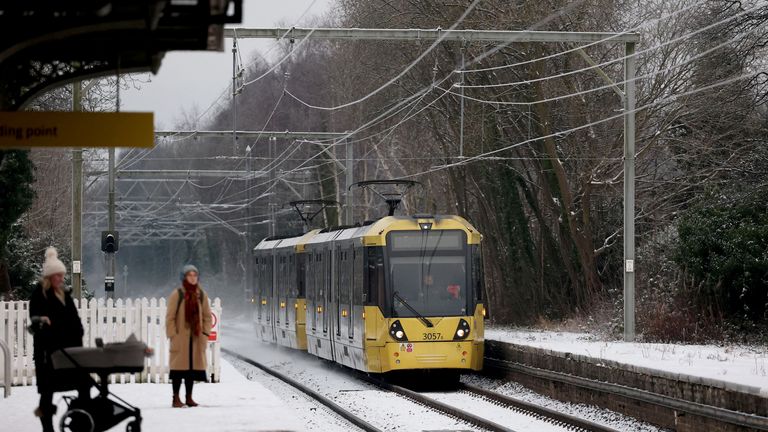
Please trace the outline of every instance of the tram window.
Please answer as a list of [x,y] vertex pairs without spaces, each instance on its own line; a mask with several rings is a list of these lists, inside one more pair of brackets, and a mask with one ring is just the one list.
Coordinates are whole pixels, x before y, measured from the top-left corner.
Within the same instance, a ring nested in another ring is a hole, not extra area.
[[363,302],[366,304],[377,304],[380,300],[384,299],[384,270],[383,249],[380,247],[368,247],[366,250],[366,276],[364,282],[364,297]]
[[353,304],[358,305],[365,301],[363,298],[363,275],[364,271],[363,264],[363,257],[360,248],[353,249],[353,266],[354,270],[353,277]]
[[[467,313],[467,280],[466,257],[459,255],[447,256],[433,256],[426,259],[420,256],[398,256],[390,258],[390,278],[392,289],[410,306],[421,314],[427,316],[438,316],[463,315]],[[413,311],[403,303],[394,299],[393,310],[398,317],[414,316]]]
[[353,290],[353,278],[354,270],[353,263],[351,260],[351,256],[348,251],[344,251],[344,269],[345,277],[344,284],[345,282],[343,297],[342,302],[351,306],[351,302]]
[[306,261],[306,257],[303,253],[302,255],[297,256],[296,261],[297,262],[296,269],[297,296],[298,297],[306,297],[306,282],[305,275]]
[[432,251],[433,250],[449,250],[458,251],[463,250],[466,243],[466,236],[463,231],[455,230],[438,230],[436,231],[402,231],[390,232],[387,236],[390,249],[394,252],[419,251],[424,250]]
[[472,252],[472,282],[476,300],[479,302],[483,300],[484,288],[482,257],[481,249],[479,245],[473,245],[471,250]]

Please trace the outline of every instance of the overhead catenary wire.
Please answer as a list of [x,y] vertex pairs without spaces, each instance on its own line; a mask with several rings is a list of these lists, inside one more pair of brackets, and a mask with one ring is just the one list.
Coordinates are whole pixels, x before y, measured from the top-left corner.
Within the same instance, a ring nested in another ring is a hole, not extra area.
[[[468,164],[480,160],[484,157],[502,152],[518,147],[545,139],[554,138],[611,121],[620,119],[624,117],[624,112],[612,116],[546,135],[532,138],[497,149],[492,150],[475,156],[470,156],[453,163],[436,167],[420,172],[399,177],[405,179],[416,177],[435,172]],[[657,105],[674,101],[682,97],[688,96],[750,78],[754,78],[755,73],[747,73],[729,79],[721,80],[715,83],[655,101],[636,108],[630,112],[636,113]]]
[[[461,84],[454,84],[453,87],[466,89],[483,88],[493,88],[526,85],[565,77],[594,69],[601,68],[625,60],[630,56],[625,55],[601,63],[578,69],[568,71],[555,75],[548,75],[544,77],[534,78],[526,80],[511,82],[488,84],[475,84],[471,85]],[[723,20],[700,28],[696,30],[658,44],[635,52],[632,56],[641,56],[669,45],[689,38],[722,25],[765,6],[760,5],[743,11]],[[456,71],[460,73],[465,71]],[[718,48],[723,46],[721,44]]]
[[[313,159],[319,156],[319,154],[316,155],[308,159],[308,161]],[[603,86],[599,89],[609,88],[611,86]],[[351,136],[356,132],[354,131],[350,133],[346,136]],[[443,80],[443,81],[450,77],[450,74]],[[710,52],[714,51],[714,49],[711,49],[707,51]],[[588,93],[589,91],[585,92],[577,92],[580,93]],[[657,73],[660,73],[664,71],[662,71],[657,71]],[[720,20],[720,22],[724,21],[726,20]],[[723,46],[726,44],[720,44]],[[450,92],[454,94],[456,93],[454,92]],[[563,96],[559,97],[563,99]],[[650,75],[655,75],[653,74],[647,74]],[[302,167],[300,165],[298,168]],[[594,91],[598,91],[596,90],[591,90]],[[332,144],[335,145],[339,145],[337,144]],[[569,96],[569,95],[565,95],[565,96]],[[570,95],[570,96],[574,96],[572,95]],[[472,60],[475,61],[477,60]],[[456,95],[459,96],[461,95]]]
[[[547,60],[559,57],[563,55],[571,53],[608,42],[622,35],[630,34],[636,32],[644,27],[648,27],[650,23],[656,23],[673,17],[681,13],[688,11],[706,4],[709,0],[699,0],[689,5],[662,16],[645,21],[641,24],[632,28],[622,31],[598,41],[591,42],[580,46],[555,53],[519,62],[491,67],[466,70],[468,69],[456,71],[467,74],[483,72],[488,72],[511,68]],[[487,57],[486,52],[472,60],[470,64],[476,64]]]
[[[349,132],[330,146],[332,148],[360,131],[377,123],[383,118],[388,116],[393,112],[398,112],[405,109],[404,105],[412,100],[433,89],[435,85],[441,84],[450,78],[454,74],[453,70],[437,83],[433,83],[412,95],[370,121],[365,123],[353,131]],[[309,158],[303,163],[298,166],[294,170],[300,169],[310,162],[329,150],[327,148]],[[551,17],[557,15],[560,11],[547,17],[533,25],[531,28],[535,28],[543,23],[548,21]],[[259,183],[244,191],[237,192],[234,195],[245,192],[250,189],[264,186],[265,183]],[[291,170],[279,176],[283,178],[295,171]],[[275,181],[280,180],[278,177]]]
[[[695,5],[690,5],[677,11],[670,14],[665,17],[659,17],[654,20],[657,21],[676,14],[691,8]],[[593,44],[599,43],[601,42],[594,42],[576,49],[580,49]],[[289,57],[290,53],[287,55],[278,63],[281,63]],[[302,15],[302,18],[312,6],[312,3]],[[570,50],[556,54],[561,55],[567,52],[571,52],[575,50]],[[287,32],[280,38],[284,38],[289,32]],[[515,65],[505,65],[505,67],[510,67]],[[527,62],[525,62],[518,64],[523,64]],[[626,32],[632,31],[631,29]],[[551,56],[546,56],[549,57]]]
[[461,94],[449,89],[448,90],[451,94],[474,101],[499,106],[529,106],[558,101],[569,98],[588,94],[611,88],[618,84],[625,84],[630,81],[637,81],[647,79],[663,73],[669,72],[673,70],[689,64],[749,35],[751,33],[758,30],[757,26],[749,30],[697,54],[680,63],[642,75],[636,77],[629,81],[625,80],[588,89],[563,95],[546,98],[528,102],[497,101],[481,99]]
[[[369,93],[355,100],[335,106],[326,107],[309,104],[288,91],[287,94],[301,104],[313,109],[329,111],[334,111],[356,105],[367,100],[387,88],[401,78],[417,65],[438,46],[440,45],[445,38],[445,33],[439,37],[423,52],[404,69],[388,81]],[[450,31],[457,28],[482,0],[474,0],[461,15],[449,28]]]
[[[222,100],[231,93],[231,88],[228,84],[222,90],[217,98],[201,113],[194,119],[193,123],[197,130],[199,121],[205,116],[215,107],[220,105]],[[129,168],[139,162],[147,155],[152,153],[156,147],[150,149],[144,149],[134,156],[132,160],[122,161],[118,164],[118,168]],[[266,77],[273,70],[293,55],[293,52],[289,52],[268,72],[242,85],[240,89],[246,86],[254,83]],[[296,20],[296,25],[306,16],[318,0],[313,0]],[[285,32],[267,51],[264,56],[268,55],[290,32]],[[190,135],[179,139],[173,139],[172,136],[166,137],[160,142],[178,142],[186,140],[194,136]],[[257,58],[246,65],[241,67],[240,72],[247,71],[249,67],[258,61]],[[242,58],[239,63],[242,64]],[[130,156],[129,152],[126,156]]]
[[[327,151],[325,149],[322,151]],[[334,145],[338,145],[336,144],[331,144]],[[423,95],[422,94],[422,96],[423,96]]]

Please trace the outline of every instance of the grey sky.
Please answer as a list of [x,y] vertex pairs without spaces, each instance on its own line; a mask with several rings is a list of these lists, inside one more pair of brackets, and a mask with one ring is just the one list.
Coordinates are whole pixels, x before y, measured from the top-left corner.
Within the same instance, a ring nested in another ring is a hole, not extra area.
[[[231,39],[226,39],[224,52],[171,52],[165,56],[158,74],[150,77],[150,82],[141,85],[140,90],[129,90],[121,94],[122,111],[154,111],[156,128],[172,128],[183,112],[201,111],[207,108],[231,81],[232,69]],[[244,10],[243,27],[273,27],[279,24],[293,25],[313,0],[244,0]],[[268,40],[247,40],[240,43],[242,49],[244,62],[248,63],[255,49],[265,53],[275,42]],[[325,14],[330,8],[334,0],[316,0],[305,18]]]

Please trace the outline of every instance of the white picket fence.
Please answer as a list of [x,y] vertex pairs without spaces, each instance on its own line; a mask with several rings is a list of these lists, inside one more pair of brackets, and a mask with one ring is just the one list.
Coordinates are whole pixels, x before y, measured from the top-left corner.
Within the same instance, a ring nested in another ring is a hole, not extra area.
[[[95,338],[102,338],[105,343],[123,341],[132,333],[154,350],[154,356],[147,359],[144,372],[137,374],[112,374],[111,378],[113,383],[145,382],[156,383],[168,383],[168,370],[169,344],[165,331],[166,299],[149,299],[144,298],[133,300],[93,299],[89,301],[75,301],[84,327],[84,346],[95,346]],[[33,357],[33,337],[25,330],[29,324],[28,301],[2,301],[0,305],[0,339],[6,342],[11,352],[11,384],[15,386],[36,385]],[[220,378],[221,302],[218,297],[211,302],[211,309],[219,322],[216,342],[209,342],[207,375],[210,381],[218,382]]]

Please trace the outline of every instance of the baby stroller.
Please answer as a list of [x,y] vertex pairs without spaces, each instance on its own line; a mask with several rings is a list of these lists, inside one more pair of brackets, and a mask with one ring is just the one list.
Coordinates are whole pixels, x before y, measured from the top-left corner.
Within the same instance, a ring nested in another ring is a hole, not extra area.
[[[126,419],[133,418],[127,425],[126,432],[140,432],[142,420],[140,410],[110,392],[108,388],[110,373],[141,373],[144,369],[144,358],[151,355],[151,350],[142,342],[137,340],[133,334],[125,342],[104,344],[100,338],[96,339],[96,348],[75,347],[62,349],[53,353],[51,357],[54,370],[61,371],[69,370],[83,372],[82,377],[90,381],[89,385],[98,389],[99,393],[97,397],[63,396],[68,409],[60,418],[60,431],[65,432],[100,432],[108,430]],[[95,381],[90,374],[99,375],[99,382]]]

